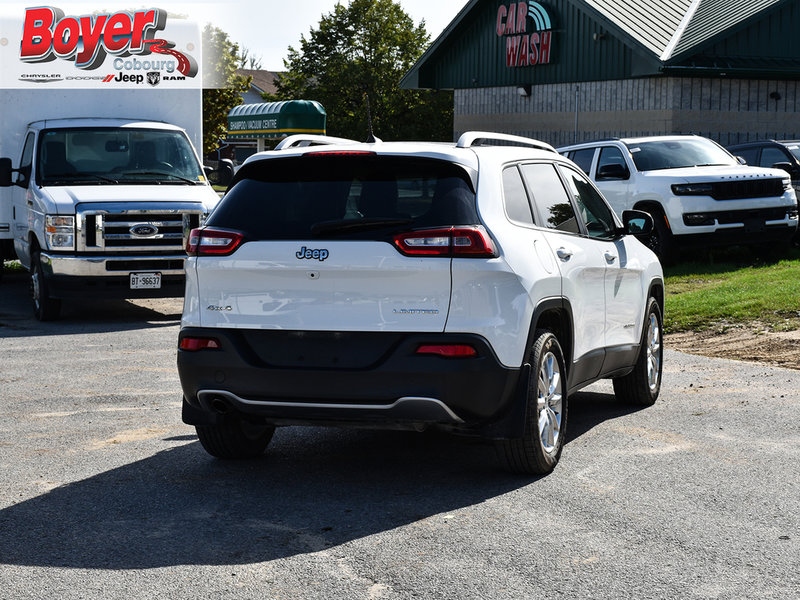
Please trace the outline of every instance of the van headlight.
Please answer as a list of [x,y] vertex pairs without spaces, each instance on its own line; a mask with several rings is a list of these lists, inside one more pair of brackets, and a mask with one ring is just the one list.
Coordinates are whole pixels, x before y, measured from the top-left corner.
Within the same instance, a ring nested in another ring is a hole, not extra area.
[[75,216],[45,215],[45,231],[49,248],[55,250],[73,250],[75,243],[75,235],[74,230],[75,220]]

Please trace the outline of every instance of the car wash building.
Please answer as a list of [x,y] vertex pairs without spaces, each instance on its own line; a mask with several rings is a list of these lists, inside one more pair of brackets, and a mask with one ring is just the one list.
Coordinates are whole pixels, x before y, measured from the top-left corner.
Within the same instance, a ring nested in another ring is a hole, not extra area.
[[603,138],[676,133],[699,133],[726,145],[760,138],[800,139],[800,6],[800,0],[669,0],[550,0],[544,1],[470,0],[402,81],[403,88],[454,89],[454,138],[468,130],[490,130],[533,137],[558,145]]

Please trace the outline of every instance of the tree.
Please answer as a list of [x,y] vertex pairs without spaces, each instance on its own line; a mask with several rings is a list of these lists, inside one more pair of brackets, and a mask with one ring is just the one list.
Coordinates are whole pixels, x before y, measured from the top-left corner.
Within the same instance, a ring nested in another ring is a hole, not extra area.
[[252,78],[242,76],[236,73],[239,63],[239,50],[237,44],[230,41],[226,32],[207,24],[203,30],[204,81],[203,98],[203,154],[207,154],[217,149],[227,132],[227,116],[230,109],[242,103],[241,94],[249,88]]
[[375,135],[383,139],[445,140],[452,138],[453,102],[452,92],[400,89],[399,83],[427,47],[429,40],[423,21],[417,27],[398,2],[391,0],[353,0],[346,6],[338,3],[332,13],[322,16],[318,29],[311,29],[308,38],[302,36],[299,50],[291,47],[284,63],[287,70],[276,82],[278,92],[266,100],[306,99],[319,101],[327,111],[328,134],[364,140],[368,133],[366,96],[368,95]]
[[252,54],[250,49],[244,46],[242,46],[237,56],[240,69],[258,70],[262,70],[263,68],[262,60],[260,56]]

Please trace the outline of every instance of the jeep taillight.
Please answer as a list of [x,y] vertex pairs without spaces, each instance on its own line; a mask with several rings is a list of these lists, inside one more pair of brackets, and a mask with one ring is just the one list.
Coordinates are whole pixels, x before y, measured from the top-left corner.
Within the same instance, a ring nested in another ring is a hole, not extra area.
[[218,340],[214,338],[194,337],[187,336],[181,339],[179,343],[179,348],[184,351],[195,352],[203,350],[217,350],[221,348],[221,346]]
[[395,245],[400,252],[407,256],[447,257],[462,258],[491,258],[497,256],[492,242],[485,230],[481,226],[473,227],[455,227],[413,231],[395,235],[393,239]]
[[225,256],[234,252],[241,244],[243,240],[243,236],[241,233],[227,230],[210,228],[200,228],[198,229],[193,229],[190,233],[186,251],[189,256]]

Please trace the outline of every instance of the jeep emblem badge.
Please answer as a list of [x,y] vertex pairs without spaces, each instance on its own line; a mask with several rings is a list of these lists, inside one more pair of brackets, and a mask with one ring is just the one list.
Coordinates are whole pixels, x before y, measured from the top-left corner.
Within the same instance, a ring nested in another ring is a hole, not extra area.
[[137,237],[151,237],[157,234],[159,231],[157,227],[153,225],[147,224],[137,224],[130,228],[129,231],[131,234]]
[[304,246],[296,253],[296,258],[299,259],[318,260],[321,262],[325,260],[329,257],[329,251],[326,249],[311,249]]

